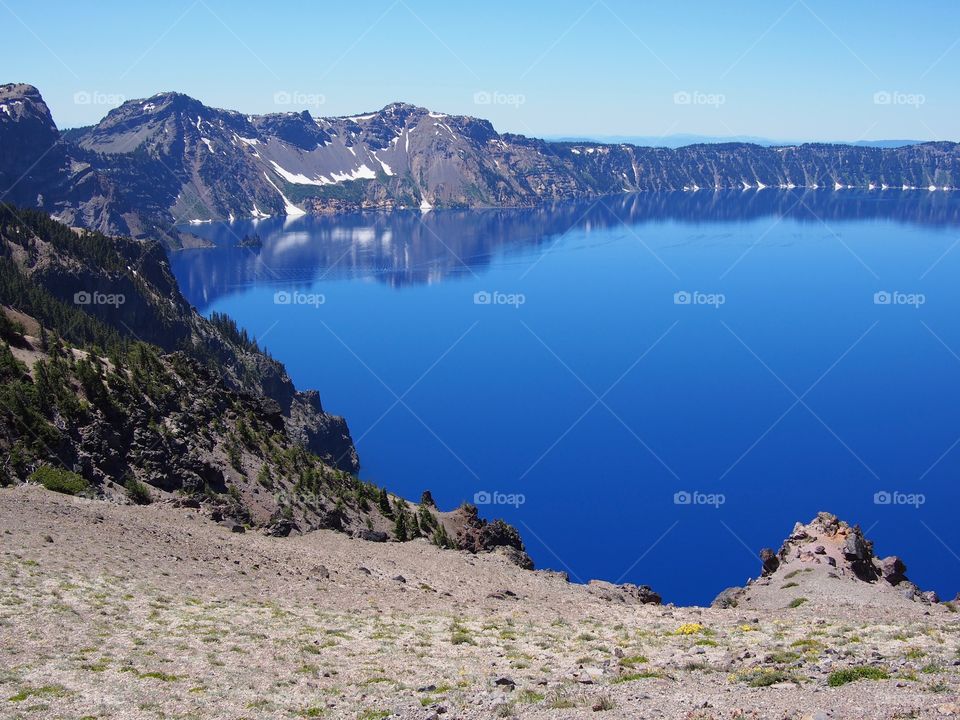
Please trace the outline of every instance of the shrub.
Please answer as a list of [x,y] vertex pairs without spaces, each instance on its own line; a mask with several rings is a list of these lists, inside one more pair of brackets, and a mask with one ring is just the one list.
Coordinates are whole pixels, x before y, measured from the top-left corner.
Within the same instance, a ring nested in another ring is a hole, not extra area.
[[881,668],[870,666],[858,666],[835,671],[828,678],[828,685],[831,687],[838,687],[848,683],[863,679],[876,680],[882,680],[889,679],[889,675],[887,671]]
[[131,501],[139,505],[146,505],[151,503],[153,498],[147,486],[133,477],[129,477],[124,484],[124,486]]
[[89,489],[89,485],[85,479],[77,474],[62,468],[45,465],[37,469],[29,476],[29,480],[40,484],[47,489],[52,491],[70,495],[78,495]]

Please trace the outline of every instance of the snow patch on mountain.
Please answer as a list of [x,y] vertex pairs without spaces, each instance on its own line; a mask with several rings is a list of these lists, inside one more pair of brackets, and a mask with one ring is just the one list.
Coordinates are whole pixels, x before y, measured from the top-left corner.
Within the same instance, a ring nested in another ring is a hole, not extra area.
[[264,176],[269,184],[278,192],[284,204],[284,211],[287,216],[301,216],[307,213],[292,203],[284,194],[280,189],[271,179],[265,171]]

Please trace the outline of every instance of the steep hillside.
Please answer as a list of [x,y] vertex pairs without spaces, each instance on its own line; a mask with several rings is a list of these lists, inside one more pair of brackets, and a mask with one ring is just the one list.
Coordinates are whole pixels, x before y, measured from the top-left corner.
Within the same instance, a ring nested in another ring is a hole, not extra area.
[[316,392],[297,392],[283,368],[225,316],[207,320],[196,314],[178,291],[159,245],[68,229],[39,212],[0,205],[0,376],[3,386],[0,396],[0,484],[36,482],[60,491],[126,502],[147,502],[164,499],[205,509],[212,517],[239,530],[252,526],[281,535],[328,527],[377,541],[426,537],[445,547],[460,547],[475,552],[499,551],[523,566],[531,565],[516,531],[500,522],[487,523],[469,505],[449,513],[440,512],[429,500],[416,506],[356,478],[359,462],[345,421],[324,412]]

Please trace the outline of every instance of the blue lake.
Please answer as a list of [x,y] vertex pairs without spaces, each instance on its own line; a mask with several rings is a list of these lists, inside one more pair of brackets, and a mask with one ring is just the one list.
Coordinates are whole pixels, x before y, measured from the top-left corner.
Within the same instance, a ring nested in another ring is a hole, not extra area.
[[[429,488],[442,508],[477,499],[483,516],[504,518],[519,529],[537,566],[568,570],[572,579],[648,583],[674,603],[707,603],[721,590],[759,573],[758,549],[778,545],[795,523],[826,509],[863,526],[879,554],[901,554],[912,580],[951,599],[960,588],[960,525],[956,521],[960,441],[960,199],[947,192],[768,191],[637,195],[523,210],[405,212],[192,226],[190,230],[215,242],[216,248],[172,253],[172,266],[186,296],[205,314],[226,311],[285,364],[299,388],[318,388],[326,410],[346,417],[361,457],[362,475],[414,500]],[[263,242],[259,248],[237,247],[239,238],[256,233]]]

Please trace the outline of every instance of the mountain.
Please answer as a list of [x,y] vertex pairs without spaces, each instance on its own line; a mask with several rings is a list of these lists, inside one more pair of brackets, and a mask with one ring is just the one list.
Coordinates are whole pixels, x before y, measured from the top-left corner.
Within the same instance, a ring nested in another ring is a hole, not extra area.
[[742,609],[796,607],[810,603],[811,607],[839,604],[866,605],[895,608],[908,604],[930,605],[939,602],[936,593],[922,591],[906,577],[906,564],[897,556],[878,558],[874,553],[873,543],[865,537],[859,526],[852,526],[829,513],[821,512],[809,524],[798,523],[777,552],[768,547],[760,551],[762,574],[742,588],[731,588],[721,593],[713,603],[714,607]]
[[200,317],[179,293],[164,252],[158,244],[69,229],[40,212],[0,205],[0,451],[0,485],[39,483],[52,490],[121,502],[162,501],[203,510],[212,518],[239,532],[250,526],[280,536],[328,527],[371,540],[429,538],[439,545],[477,552],[497,551],[522,566],[532,566],[517,532],[502,522],[485,522],[470,505],[448,513],[437,510],[428,493],[418,506],[357,478],[359,462],[346,422],[325,412],[315,391],[297,391],[283,367],[225,316]]
[[675,149],[585,142],[552,142],[497,132],[487,120],[439,113],[397,102],[378,111],[348,117],[314,118],[307,112],[252,116],[208,107],[184,94],[169,92],[123,103],[96,125],[59,134],[39,91],[28,85],[0,86],[4,111],[0,111],[0,187],[13,187],[11,199],[45,209],[67,224],[140,238],[159,238],[174,248],[192,240],[178,225],[233,218],[344,212],[366,209],[534,206],[547,202],[628,193],[712,189],[761,189],[765,187],[844,188],[850,186],[938,189],[960,187],[960,145],[944,142],[889,148],[812,144],[769,147],[745,143],[698,144]]

